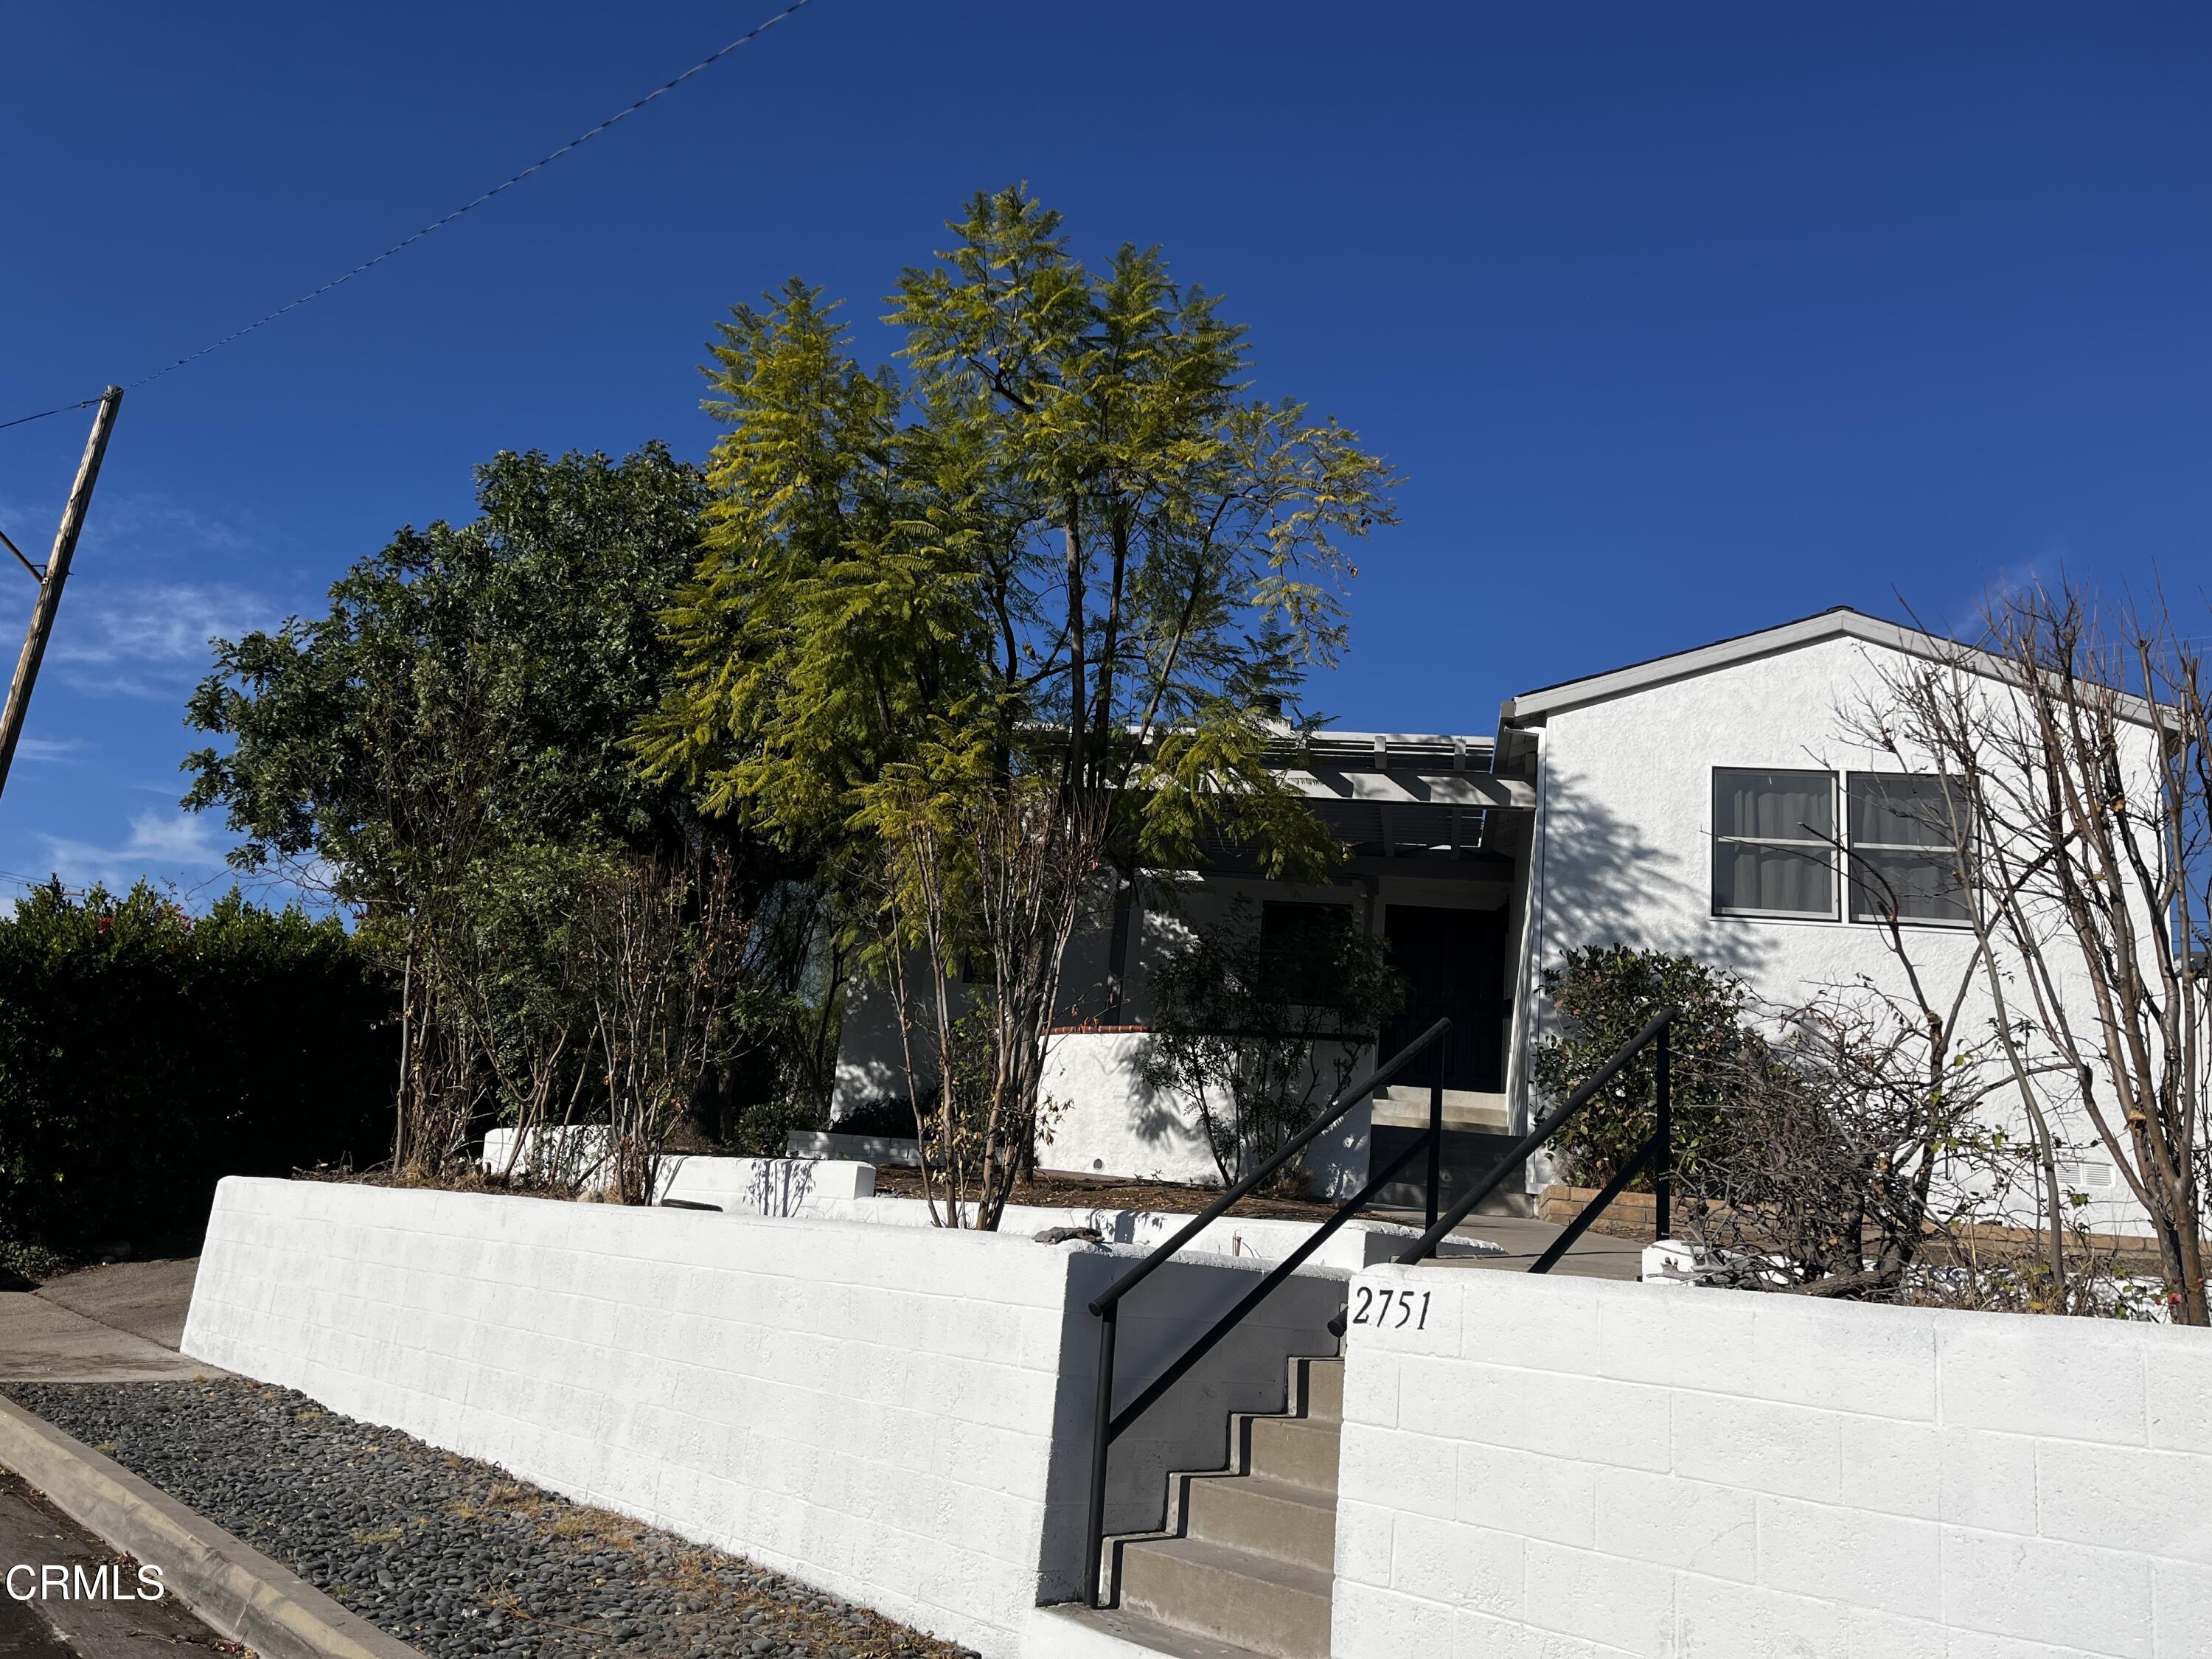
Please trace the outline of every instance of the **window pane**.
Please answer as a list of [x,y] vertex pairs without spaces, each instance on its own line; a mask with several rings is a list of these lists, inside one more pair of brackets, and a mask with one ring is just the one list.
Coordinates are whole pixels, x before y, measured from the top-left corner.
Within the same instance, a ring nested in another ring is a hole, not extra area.
[[1778,912],[1832,917],[1834,912],[1833,873],[1829,855],[1782,848],[1742,843],[1715,842],[1715,903],[1723,911]]
[[1944,781],[1939,777],[1852,774],[1849,779],[1850,839],[1853,844],[1875,843],[1910,846],[1948,847],[1952,844],[1951,813],[1963,809],[1963,802],[1947,803]]
[[1893,905],[1900,921],[1965,923],[1970,920],[1948,852],[1935,857],[1905,852],[1858,852],[1854,854],[1851,887],[1852,918],[1857,921],[1886,921]]
[[1713,827],[1717,835],[1797,841],[1832,836],[1834,824],[1833,775],[1824,772],[1715,769]]

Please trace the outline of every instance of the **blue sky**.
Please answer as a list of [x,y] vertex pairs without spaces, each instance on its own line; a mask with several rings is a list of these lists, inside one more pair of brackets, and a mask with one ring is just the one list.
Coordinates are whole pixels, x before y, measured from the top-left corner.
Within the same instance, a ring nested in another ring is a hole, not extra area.
[[[655,434],[697,456],[710,441],[695,368],[716,316],[796,272],[842,295],[867,337],[899,265],[924,257],[966,193],[1020,179],[1065,211],[1082,250],[1153,241],[1251,327],[1260,388],[1344,419],[1400,466],[1405,521],[1362,556],[1352,656],[1318,698],[1347,727],[1487,732],[1511,691],[1841,604],[1963,624],[1987,584],[2063,568],[2107,586],[2203,584],[2212,495],[2212,9],[2199,4],[1367,4],[1133,0],[1109,10],[994,0],[817,0],[806,11],[568,160],[356,282],[129,398],[0,820],[3,879],[160,877],[198,895],[223,885],[221,825],[179,814],[182,708],[209,636],[315,610],[330,580],[402,524],[467,512],[470,465],[501,447],[628,449]],[[1,419],[140,377],[339,273],[636,97],[775,9],[772,1],[197,8],[118,1],[102,7],[10,7],[1,20]],[[84,434],[79,414],[0,433],[0,526],[40,557]],[[13,651],[31,584],[0,568],[0,624]]]

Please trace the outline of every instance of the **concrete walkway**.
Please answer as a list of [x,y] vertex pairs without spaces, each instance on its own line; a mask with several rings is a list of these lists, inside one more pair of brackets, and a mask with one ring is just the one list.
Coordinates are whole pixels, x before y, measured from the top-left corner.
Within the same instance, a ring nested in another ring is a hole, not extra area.
[[47,1282],[36,1291],[40,1297],[113,1328],[147,1339],[173,1351],[179,1348],[198,1266],[197,1257],[172,1260],[121,1263],[82,1270]]
[[[1437,1265],[1459,1269],[1525,1272],[1564,1231],[1565,1228],[1529,1217],[1476,1214],[1454,1231],[1453,1237],[1490,1241],[1502,1247],[1502,1252],[1441,1259]],[[1596,1278],[1632,1282],[1640,1279],[1642,1243],[1608,1236],[1593,1230],[1583,1234],[1553,1272],[1562,1276]],[[1364,1213],[1419,1228],[1425,1218],[1419,1210],[1375,1210]]]
[[[1455,1231],[1455,1235],[1487,1239],[1504,1246],[1504,1254],[1451,1258],[1445,1265],[1497,1271],[1525,1271],[1565,1231],[1562,1227],[1527,1217],[1476,1217]],[[1613,1237],[1591,1230],[1578,1239],[1553,1272],[1564,1276],[1587,1277],[1635,1282],[1640,1279],[1643,1243]]]
[[224,1375],[219,1369],[183,1358],[177,1351],[189,1306],[196,1260],[114,1264],[66,1275],[33,1292],[0,1292],[0,1382],[121,1382],[210,1378]]

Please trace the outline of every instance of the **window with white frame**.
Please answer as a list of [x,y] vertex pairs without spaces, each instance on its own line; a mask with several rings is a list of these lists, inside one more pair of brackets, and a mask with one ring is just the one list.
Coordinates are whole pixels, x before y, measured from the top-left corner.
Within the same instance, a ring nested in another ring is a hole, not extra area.
[[1824,771],[1715,769],[1713,775],[1713,905],[1717,915],[1833,919],[1837,913],[1834,844],[1836,816],[1834,774]]
[[1964,803],[1941,776],[1852,773],[1847,781],[1850,909],[1853,921],[1887,922],[1893,913],[1899,922],[1963,927],[1972,921],[1960,879],[1960,855],[1963,828],[1954,828]]

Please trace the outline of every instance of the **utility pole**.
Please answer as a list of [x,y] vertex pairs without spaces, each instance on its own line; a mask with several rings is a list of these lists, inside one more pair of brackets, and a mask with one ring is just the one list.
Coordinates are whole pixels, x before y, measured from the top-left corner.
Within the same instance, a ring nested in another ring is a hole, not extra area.
[[33,688],[53,624],[75,550],[123,394],[122,388],[110,385],[100,397],[86,448],[58,527],[49,561],[43,569],[33,565],[10,542],[5,544],[38,581],[40,589],[0,721],[0,791],[3,791],[22,730]]

